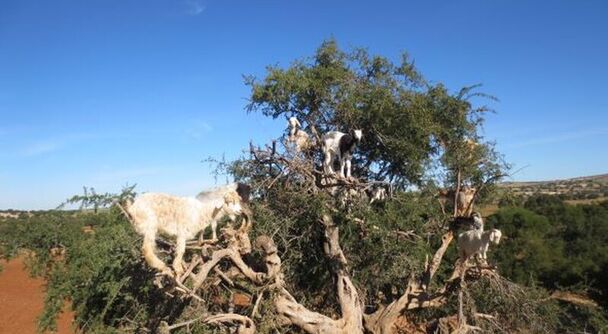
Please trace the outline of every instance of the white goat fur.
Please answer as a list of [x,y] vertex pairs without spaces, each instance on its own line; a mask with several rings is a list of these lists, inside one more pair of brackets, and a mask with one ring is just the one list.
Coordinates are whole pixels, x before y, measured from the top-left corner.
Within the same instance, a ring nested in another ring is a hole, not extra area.
[[362,138],[362,130],[354,130],[352,137],[353,143],[350,148],[342,152],[341,143],[343,137],[348,134],[338,131],[330,131],[323,135],[322,141],[324,158],[323,165],[325,174],[334,174],[333,165],[336,160],[340,160],[340,176],[350,178],[351,176],[351,164],[352,154],[355,146]]
[[458,237],[458,242],[459,256],[462,263],[464,263],[475,254],[479,254],[484,261],[487,260],[487,251],[490,243],[499,244],[502,234],[500,230],[496,229],[493,229],[488,231],[476,230],[471,230],[460,233]]
[[301,124],[300,123],[296,117],[290,117],[288,121],[289,131],[289,137],[292,138],[293,138],[299,128],[301,128]]
[[178,276],[183,273],[182,260],[185,250],[187,240],[194,239],[199,232],[203,233],[207,226],[212,225],[213,240],[217,240],[216,229],[217,221],[226,215],[233,219],[243,211],[242,202],[249,199],[242,199],[237,192],[238,183],[233,183],[213,190],[200,193],[197,198],[189,197],[178,197],[160,193],[146,193],[137,197],[132,204],[127,206],[126,210],[130,216],[135,230],[144,237],[142,251],[145,259],[150,266],[168,275],[172,275],[171,271],[162,260],[157,257],[155,253],[156,244],[155,240],[158,232],[176,237],[176,255],[173,262],[173,268]]

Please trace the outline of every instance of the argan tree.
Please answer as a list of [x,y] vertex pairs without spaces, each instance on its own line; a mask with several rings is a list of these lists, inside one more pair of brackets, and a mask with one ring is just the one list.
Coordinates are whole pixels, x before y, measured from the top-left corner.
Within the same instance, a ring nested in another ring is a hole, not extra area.
[[[455,269],[453,257],[444,267],[439,268],[455,232],[453,216],[442,211],[436,196],[438,186],[457,189],[463,184],[485,187],[497,181],[507,167],[488,143],[478,134],[486,107],[474,107],[470,99],[484,95],[473,92],[474,86],[451,95],[444,86],[427,83],[405,54],[397,65],[383,57],[370,56],[363,48],[347,53],[339,49],[335,41],[324,42],[312,58],[296,61],[289,68],[269,67],[264,79],[246,78],[252,92],[248,110],[276,118],[298,117],[317,145],[309,152],[296,152],[267,145],[266,149],[251,148],[251,156],[230,164],[228,171],[239,179],[253,185],[257,196],[255,203],[256,232],[274,236],[283,264],[281,269],[286,278],[274,299],[274,310],[283,322],[310,333],[391,333],[416,328],[416,324],[431,325],[429,319],[413,320],[419,315],[405,316],[408,311],[445,307],[467,275],[448,275]],[[330,179],[322,173],[319,143],[323,133],[330,130],[348,131],[363,128],[364,139],[356,152],[354,167],[356,180]],[[379,184],[394,190],[392,198],[380,205],[369,205],[363,191]],[[490,277],[496,282],[503,282],[493,270],[479,270],[478,275]],[[468,329],[461,310],[459,330]],[[442,283],[433,280],[439,272]],[[299,300],[307,300],[310,306],[305,307]],[[433,319],[438,327],[439,316]]]
[[[508,328],[517,325],[475,303],[474,291],[464,287],[473,282],[484,281],[486,290],[495,289],[503,299],[516,303],[523,293],[519,287],[501,278],[491,265],[468,268],[446,253],[460,225],[469,218],[447,213],[436,196],[439,185],[457,190],[464,184],[483,188],[490,186],[502,176],[506,167],[492,148],[478,134],[486,108],[475,108],[470,99],[477,96],[470,87],[451,95],[444,86],[426,83],[405,55],[398,66],[383,57],[370,57],[364,49],[345,54],[333,40],[322,44],[314,57],[296,62],[286,69],[271,67],[263,80],[247,77],[252,93],[248,110],[276,118],[298,117],[314,143],[304,153],[295,150],[279,138],[261,148],[251,143],[249,154],[239,160],[221,165],[224,171],[253,188],[252,214],[239,228],[227,227],[220,242],[214,245],[190,246],[194,251],[184,276],[158,282],[172,293],[201,302],[207,315],[196,318],[201,323],[231,323],[242,333],[294,330],[310,333],[334,333],[338,334],[420,332],[430,331],[462,332],[481,327]],[[322,134],[330,130],[347,130],[363,128],[364,138],[355,155],[353,179],[344,179],[323,174],[319,145]],[[253,302],[238,314],[216,294],[210,284],[217,279],[224,281],[231,296],[245,293]],[[391,189],[391,198],[371,206],[365,191],[379,186]],[[534,302],[520,308],[532,319],[527,328],[536,330],[546,325],[535,317]],[[162,327],[171,330],[192,325],[192,319]],[[255,238],[253,256],[249,242]]]

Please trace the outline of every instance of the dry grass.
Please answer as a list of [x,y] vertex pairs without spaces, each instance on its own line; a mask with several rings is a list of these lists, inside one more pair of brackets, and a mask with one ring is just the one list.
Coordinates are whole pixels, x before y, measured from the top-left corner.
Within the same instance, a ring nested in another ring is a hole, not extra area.
[[586,204],[593,204],[608,200],[608,197],[597,197],[599,198],[591,199],[584,199],[568,200],[563,201],[567,204],[573,205]]
[[499,210],[499,208],[497,204],[486,204],[478,207],[478,210],[482,216],[482,217],[486,217],[490,216],[495,213]]

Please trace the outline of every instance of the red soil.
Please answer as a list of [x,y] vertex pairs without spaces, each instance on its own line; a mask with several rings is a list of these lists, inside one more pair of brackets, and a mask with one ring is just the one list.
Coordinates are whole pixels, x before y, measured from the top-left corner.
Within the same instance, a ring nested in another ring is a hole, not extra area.
[[[0,334],[32,334],[36,333],[37,323],[37,318],[42,312],[44,300],[44,280],[40,278],[32,278],[25,267],[22,258],[16,258],[9,262],[1,261],[3,269],[0,273]],[[58,334],[70,334],[75,332],[72,328],[73,313],[68,311],[67,304],[57,320]]]

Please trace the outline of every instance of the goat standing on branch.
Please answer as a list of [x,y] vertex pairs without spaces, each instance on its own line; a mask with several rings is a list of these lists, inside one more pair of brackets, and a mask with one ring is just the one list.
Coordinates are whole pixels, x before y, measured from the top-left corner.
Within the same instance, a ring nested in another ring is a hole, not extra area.
[[454,202],[455,197],[456,211],[456,216],[461,217],[470,217],[473,212],[475,195],[478,190],[474,187],[465,186],[456,194],[456,190],[443,190],[439,192],[439,198],[443,206],[447,202]]
[[385,200],[388,196],[387,195],[387,191],[386,186],[380,185],[374,185],[372,188],[367,191],[369,199],[370,199],[369,204],[371,204],[375,202],[381,202]]
[[301,125],[297,118],[295,117],[290,117],[288,121],[289,131],[289,138],[296,138],[293,136],[295,136],[301,126]]
[[474,255],[479,254],[481,259],[485,262],[487,261],[487,251],[490,243],[499,244],[502,234],[500,230],[494,229],[487,231],[478,230],[472,230],[460,233],[458,237],[458,246],[460,259],[463,264]]
[[307,150],[310,146],[310,139],[308,134],[301,129],[301,125],[296,117],[290,117],[288,121],[289,131],[289,135],[287,139],[287,143],[294,143],[297,151],[300,152]]
[[468,217],[472,215],[473,209],[473,203],[476,191],[476,188],[472,187],[465,186],[460,191],[457,196],[457,210],[458,216],[464,216]]
[[138,196],[132,204],[126,206],[126,211],[129,215],[136,232],[144,237],[142,251],[147,263],[152,267],[166,275],[173,276],[173,274],[163,261],[159,259],[155,253],[157,232],[176,237],[176,253],[173,263],[173,268],[177,277],[183,273],[182,260],[186,246],[186,241],[195,238],[198,233],[203,233],[207,226],[211,225],[212,229],[213,239],[217,240],[216,229],[217,221],[226,216],[233,220],[240,214],[249,215],[248,203],[250,190],[248,186],[240,183],[232,183],[225,186],[219,187],[210,191],[201,192],[196,198],[188,197],[178,197],[160,193],[148,193]]
[[362,140],[362,130],[355,130],[348,134],[338,131],[331,131],[322,136],[322,146],[324,157],[323,166],[325,174],[334,175],[333,165],[336,160],[340,160],[340,177],[351,178],[351,164],[352,156],[355,146]]

